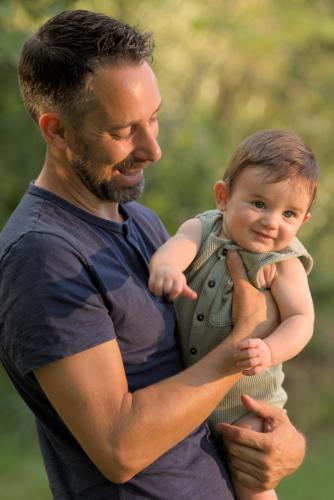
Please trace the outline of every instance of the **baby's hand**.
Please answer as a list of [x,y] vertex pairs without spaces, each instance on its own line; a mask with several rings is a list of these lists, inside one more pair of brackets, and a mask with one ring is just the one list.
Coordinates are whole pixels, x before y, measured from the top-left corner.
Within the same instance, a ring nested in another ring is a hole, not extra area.
[[268,344],[263,340],[259,338],[249,338],[237,344],[234,356],[237,368],[242,369],[242,373],[245,375],[255,375],[272,365],[272,359],[271,350]]
[[181,294],[190,299],[194,300],[197,298],[197,294],[187,285],[185,275],[177,269],[170,266],[161,266],[151,272],[149,279],[149,288],[155,295],[161,296],[164,294],[168,294],[170,300],[174,300]]

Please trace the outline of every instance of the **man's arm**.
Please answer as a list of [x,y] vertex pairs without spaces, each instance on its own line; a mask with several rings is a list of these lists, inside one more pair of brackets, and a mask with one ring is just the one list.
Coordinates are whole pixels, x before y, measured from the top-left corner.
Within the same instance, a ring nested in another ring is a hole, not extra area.
[[305,438],[292,424],[284,410],[253,399],[248,396],[243,396],[243,404],[248,410],[255,413],[264,419],[264,426],[265,432],[261,433],[228,424],[218,424],[217,428],[221,433],[229,453],[229,458],[235,479],[246,487],[255,491],[269,490],[275,488],[281,479],[293,473],[300,466],[304,459],[306,448]]
[[235,292],[235,302],[242,312],[230,337],[196,364],[175,376],[141,390],[129,393],[121,355],[116,340],[108,341],[98,346],[49,364],[34,371],[37,379],[51,403],[87,454],[105,476],[115,482],[125,482],[142,470],[181,440],[206,419],[217,404],[241,375],[236,375],[232,354],[234,344],[251,334],[257,324],[266,325],[267,307],[267,296],[249,285],[242,264],[236,255],[230,255],[231,266],[239,269],[234,276]]
[[53,406],[90,458],[106,477],[115,482],[125,482],[139,472],[180,441],[202,422],[206,419],[212,410],[237,379],[236,375],[232,376],[231,350],[227,345],[217,349],[195,366],[175,376],[141,390],[129,393],[120,352],[116,341],[112,340],[93,348],[50,364],[35,371],[36,377]]

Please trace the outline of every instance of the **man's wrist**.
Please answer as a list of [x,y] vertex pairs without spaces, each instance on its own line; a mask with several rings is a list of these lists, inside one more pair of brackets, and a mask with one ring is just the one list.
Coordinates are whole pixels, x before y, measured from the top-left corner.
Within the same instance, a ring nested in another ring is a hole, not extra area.
[[249,327],[246,322],[240,321],[234,325],[234,326],[232,331],[228,338],[233,343],[234,347],[238,343],[250,337],[252,332],[252,331]]
[[220,356],[219,369],[222,377],[230,375],[234,375],[241,374],[241,370],[236,366],[234,354],[235,354],[236,347],[240,340],[243,340],[243,338],[238,339],[234,337],[230,336],[225,340],[216,348],[220,350],[221,355]]

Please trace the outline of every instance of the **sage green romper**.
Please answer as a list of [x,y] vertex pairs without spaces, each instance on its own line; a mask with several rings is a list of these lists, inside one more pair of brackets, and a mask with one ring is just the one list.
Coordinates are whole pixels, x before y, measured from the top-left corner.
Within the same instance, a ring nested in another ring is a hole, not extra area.
[[[184,362],[186,366],[192,365],[210,351],[227,337],[232,329],[232,292],[233,286],[226,263],[226,250],[237,249],[242,257],[250,282],[261,290],[258,275],[259,271],[263,266],[296,257],[300,258],[308,274],[312,267],[312,259],[298,239],[294,239],[291,246],[279,252],[272,252],[257,254],[242,249],[231,241],[219,237],[222,225],[222,213],[217,210],[211,210],[198,216],[202,223],[203,232],[201,245],[197,256],[186,272],[187,282],[198,294],[198,299],[194,301],[180,297],[175,301],[175,306],[178,323],[181,350]],[[247,394],[283,408],[288,397],[282,386],[284,375],[281,364],[270,367],[258,375],[242,377],[225,397],[211,415],[209,421],[212,427],[218,422],[237,423],[249,416],[240,401],[240,395]]]

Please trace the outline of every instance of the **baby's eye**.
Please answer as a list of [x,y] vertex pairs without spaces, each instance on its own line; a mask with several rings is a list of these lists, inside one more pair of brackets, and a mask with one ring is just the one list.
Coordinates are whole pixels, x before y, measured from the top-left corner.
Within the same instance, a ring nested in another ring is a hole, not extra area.
[[293,211],[289,210],[283,212],[284,217],[290,219],[294,217],[295,215],[295,213]]
[[252,202],[252,203],[256,208],[260,209],[264,209],[265,207],[265,206],[264,202],[260,201],[257,200],[257,201]]

